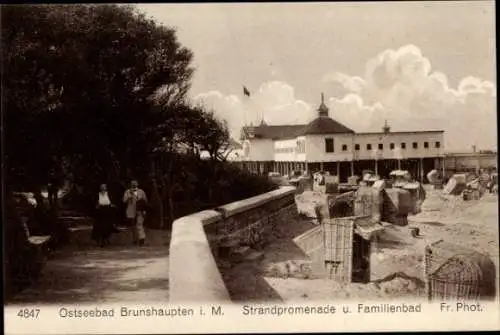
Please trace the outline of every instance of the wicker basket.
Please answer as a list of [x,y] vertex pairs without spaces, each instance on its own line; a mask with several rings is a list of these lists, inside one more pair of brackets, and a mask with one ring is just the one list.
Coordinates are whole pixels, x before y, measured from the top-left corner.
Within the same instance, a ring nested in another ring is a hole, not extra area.
[[324,237],[324,259],[327,274],[329,278],[339,282],[348,283],[355,281],[366,282],[370,280],[370,264],[371,240],[364,237],[356,233],[356,226],[368,228],[372,225],[370,220],[370,216],[350,216],[352,217],[333,218],[329,220],[325,220],[322,226]]
[[355,193],[354,197],[353,213],[355,216],[359,216],[372,215],[375,221],[380,221],[381,216],[382,212],[383,200],[383,192],[379,192],[371,187],[360,187]]
[[495,266],[489,257],[473,250],[467,249],[441,240],[427,246],[425,250],[425,263],[426,287],[427,296],[430,301],[455,300],[474,300],[491,298],[495,296],[496,292],[495,284],[496,280],[496,275]]
[[325,264],[329,278],[341,282],[351,282],[352,278],[352,252],[353,248],[354,220],[351,218],[334,218],[336,219],[325,220],[323,225],[325,254]]

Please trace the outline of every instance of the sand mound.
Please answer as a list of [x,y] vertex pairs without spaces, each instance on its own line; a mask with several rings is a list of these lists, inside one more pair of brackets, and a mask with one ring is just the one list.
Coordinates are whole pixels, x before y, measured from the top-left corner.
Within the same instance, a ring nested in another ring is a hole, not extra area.
[[267,277],[282,278],[289,278],[308,279],[312,278],[313,275],[310,261],[298,260],[288,260],[283,262],[275,263],[267,265],[263,271],[262,275]]
[[297,209],[299,213],[309,218],[316,218],[315,207],[326,202],[325,197],[323,193],[315,191],[306,191],[301,194],[296,196]]

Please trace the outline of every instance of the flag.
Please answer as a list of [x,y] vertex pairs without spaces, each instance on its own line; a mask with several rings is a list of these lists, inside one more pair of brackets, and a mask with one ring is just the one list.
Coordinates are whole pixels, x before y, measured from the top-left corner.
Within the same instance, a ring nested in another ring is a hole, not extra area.
[[243,87],[243,94],[246,96],[250,97],[250,93],[248,89],[244,86]]

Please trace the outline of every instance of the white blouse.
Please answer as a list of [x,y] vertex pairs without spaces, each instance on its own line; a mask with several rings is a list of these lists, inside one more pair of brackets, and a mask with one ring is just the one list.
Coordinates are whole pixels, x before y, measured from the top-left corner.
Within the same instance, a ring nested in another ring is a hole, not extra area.
[[99,199],[98,201],[99,205],[103,206],[107,206],[111,205],[111,201],[110,200],[107,192],[104,193],[104,194],[100,192],[99,195]]

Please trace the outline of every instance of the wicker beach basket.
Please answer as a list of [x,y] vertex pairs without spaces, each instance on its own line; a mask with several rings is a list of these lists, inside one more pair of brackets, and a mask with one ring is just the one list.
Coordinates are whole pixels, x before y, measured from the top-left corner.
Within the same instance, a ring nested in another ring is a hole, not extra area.
[[324,256],[325,266],[328,278],[342,283],[361,282],[369,282],[370,278],[370,265],[371,243],[373,236],[380,226],[374,224],[371,220],[371,216],[352,216],[350,217],[339,217],[325,220],[322,225],[324,249]]
[[445,242],[441,240],[427,246],[425,249],[425,262],[426,290],[427,296],[430,301],[455,300],[474,300],[494,298],[496,293],[496,272],[495,265],[489,257],[476,251],[464,248],[458,245]]
[[354,222],[353,218],[333,218],[335,219],[326,220],[322,226],[323,227],[325,255],[324,257],[328,275],[329,278],[340,282],[350,283],[352,280],[352,259],[354,231]]

